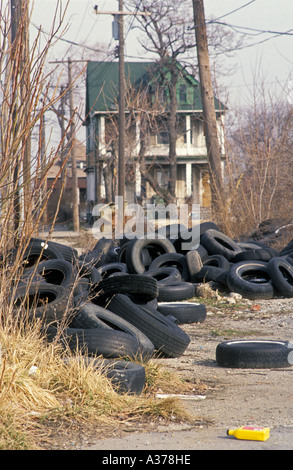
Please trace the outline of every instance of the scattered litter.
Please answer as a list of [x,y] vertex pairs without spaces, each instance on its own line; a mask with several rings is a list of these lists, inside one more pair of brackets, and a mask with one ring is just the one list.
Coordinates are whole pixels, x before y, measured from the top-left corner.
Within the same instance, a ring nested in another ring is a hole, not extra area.
[[31,366],[31,367],[28,372],[29,376],[34,376],[39,373],[39,370],[37,366]]
[[206,396],[200,395],[193,395],[175,394],[164,394],[158,393],[154,396],[157,398],[163,399],[170,398],[176,398],[186,400],[202,400],[206,398]]
[[227,431],[227,435],[232,436],[233,436],[238,439],[244,440],[265,441],[270,438],[270,428],[266,428],[251,426],[244,426],[237,429]]
[[258,311],[256,312],[260,311],[261,308],[259,304],[255,304],[257,305],[252,305],[251,307],[251,311]]

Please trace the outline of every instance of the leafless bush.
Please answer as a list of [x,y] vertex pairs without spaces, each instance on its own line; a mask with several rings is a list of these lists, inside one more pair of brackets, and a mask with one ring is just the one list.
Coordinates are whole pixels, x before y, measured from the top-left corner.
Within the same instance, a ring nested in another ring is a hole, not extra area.
[[227,185],[229,217],[229,222],[231,233],[237,236],[248,232],[254,229],[263,221],[269,219],[276,219],[286,222],[292,221],[293,198],[292,177],[292,142],[293,138],[292,111],[288,104],[275,99],[270,101],[264,98],[260,101],[255,101],[253,106],[247,109],[242,109],[237,118],[237,125],[229,135],[227,141]]

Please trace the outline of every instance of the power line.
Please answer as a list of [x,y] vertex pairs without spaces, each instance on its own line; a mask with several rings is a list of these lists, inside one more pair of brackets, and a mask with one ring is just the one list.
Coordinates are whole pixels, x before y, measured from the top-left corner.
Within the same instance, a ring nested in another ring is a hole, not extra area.
[[[95,52],[102,52],[95,48],[82,44],[66,39],[61,36],[57,36],[55,37],[59,40],[75,46],[81,47]],[[47,35],[47,36],[51,36],[51,34],[45,31],[40,27],[33,23],[31,23],[37,30]]]
[[[241,26],[233,25],[228,23],[216,21],[211,20],[210,24],[211,23],[217,24],[235,29],[236,30],[240,30],[251,31],[255,32],[259,34],[273,34],[277,36],[287,35],[288,36],[293,36],[293,28],[290,29],[286,31],[262,30],[264,29],[253,28],[246,26]],[[241,33],[244,34],[248,34],[246,33]]]
[[[215,20],[214,21],[216,21],[223,18],[231,15],[247,7],[253,3],[255,3],[256,0],[252,0],[247,3],[239,7],[238,8],[231,11],[219,17]],[[208,25],[211,22],[207,22]],[[212,21],[214,20],[210,20]]]

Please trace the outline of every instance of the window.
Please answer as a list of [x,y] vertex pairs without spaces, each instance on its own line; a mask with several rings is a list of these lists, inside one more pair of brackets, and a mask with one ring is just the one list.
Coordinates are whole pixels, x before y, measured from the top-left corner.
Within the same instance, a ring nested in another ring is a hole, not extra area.
[[167,131],[159,131],[157,135],[157,144],[164,145],[168,145],[169,143],[169,135]]
[[182,84],[179,87],[179,99],[180,103],[186,103],[187,101],[187,89],[186,85]]
[[158,184],[161,188],[167,189],[168,185],[169,177],[169,171],[167,170],[166,170],[159,169],[155,170],[155,177]]

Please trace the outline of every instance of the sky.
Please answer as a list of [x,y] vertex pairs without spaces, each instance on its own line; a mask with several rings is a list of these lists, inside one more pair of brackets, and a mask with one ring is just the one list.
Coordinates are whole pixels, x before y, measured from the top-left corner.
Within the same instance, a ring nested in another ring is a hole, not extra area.
[[[259,90],[262,97],[263,85],[267,96],[272,96],[274,101],[280,98],[293,104],[293,0],[204,0],[206,20],[213,18],[225,23],[227,28],[232,29],[239,38],[245,33],[245,48],[236,51],[229,57],[221,57],[219,62],[232,67],[233,73],[220,77],[222,95],[218,96],[228,107],[232,114],[253,103],[253,97]],[[96,14],[93,7],[96,3],[100,12],[118,11],[118,0],[70,0],[66,12],[64,24],[66,31],[62,33],[62,38],[52,47],[49,58],[51,61],[58,60],[67,60],[70,56],[72,60],[87,59],[95,60],[95,53],[92,49],[98,43],[105,44],[105,51],[111,50],[119,43],[112,38],[112,26],[113,16],[108,14]],[[58,0],[31,0],[33,7],[31,30],[32,39],[41,25],[45,33],[50,31],[55,13]],[[126,60],[133,61],[146,59],[139,46],[136,35],[136,28],[131,28],[135,20],[127,16],[125,20],[126,45],[125,43]],[[81,98],[80,103],[81,114],[83,115],[85,96],[85,80],[79,90]],[[59,70],[67,75],[66,65],[60,63]],[[80,140],[84,140],[84,126],[79,130]],[[85,44],[87,48],[83,49],[71,43]],[[67,0],[60,0],[63,7],[67,4]]]
[[[222,79],[227,90],[229,102],[236,106],[249,103],[255,87],[252,85],[265,83],[266,89],[274,93],[286,95],[293,87],[293,0],[204,0],[205,12],[207,21],[212,17],[227,24],[240,38],[245,32],[246,47],[233,53],[229,58],[223,57],[223,61],[228,65],[233,65],[234,73]],[[63,35],[63,40],[58,42],[51,51],[51,59],[77,59],[81,57],[80,48],[72,46],[68,41],[79,43],[85,43],[89,49],[84,50],[83,58],[87,58],[88,53],[92,59],[95,54],[90,50],[97,42],[113,48],[116,42],[112,37],[112,15],[96,15],[93,6],[98,3],[99,12],[118,11],[118,0],[70,0],[65,17],[66,31]],[[57,0],[34,0],[32,20],[32,34],[36,31],[36,27],[41,25],[44,31],[50,31],[57,3]],[[127,60],[137,60],[146,57],[140,53],[135,33],[136,29],[130,30],[133,19],[127,18],[125,22],[126,40],[126,54]],[[66,6],[66,0],[62,0],[62,5]]]

